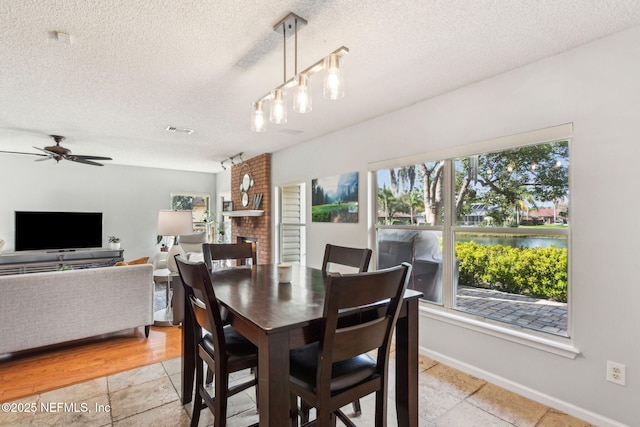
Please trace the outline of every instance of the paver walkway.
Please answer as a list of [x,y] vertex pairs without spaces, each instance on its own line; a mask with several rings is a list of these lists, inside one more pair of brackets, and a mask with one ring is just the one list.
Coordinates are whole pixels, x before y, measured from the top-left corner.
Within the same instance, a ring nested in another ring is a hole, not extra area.
[[567,304],[487,289],[459,286],[457,296],[457,304],[456,308],[462,311],[524,327],[567,337]]

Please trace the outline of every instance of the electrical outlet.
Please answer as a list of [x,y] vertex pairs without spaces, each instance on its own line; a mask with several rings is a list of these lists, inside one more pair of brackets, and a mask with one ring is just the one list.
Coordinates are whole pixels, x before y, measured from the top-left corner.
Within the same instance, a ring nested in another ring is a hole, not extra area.
[[607,361],[607,369],[606,380],[624,386],[626,382],[626,366],[622,364],[610,361]]

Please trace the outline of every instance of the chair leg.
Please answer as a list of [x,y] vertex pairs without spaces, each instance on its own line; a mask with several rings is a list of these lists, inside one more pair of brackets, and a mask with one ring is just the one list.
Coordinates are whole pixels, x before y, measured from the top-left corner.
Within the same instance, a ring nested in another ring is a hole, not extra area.
[[375,394],[376,398],[375,415],[375,427],[381,427],[386,426],[387,411],[386,398],[386,393],[378,390]]
[[[214,419],[214,427],[226,427],[228,391],[228,376],[219,373],[214,377],[215,389],[215,399],[214,404],[215,408]],[[221,371],[226,372],[226,367]]]
[[300,412],[300,421],[302,425],[303,425],[309,422],[309,419],[311,406],[301,399]]
[[359,399],[355,401],[352,404],[355,416],[357,417],[361,416],[362,413],[361,408],[360,401]]
[[193,402],[193,410],[191,422],[191,427],[197,427],[199,422],[200,414],[203,406],[203,402],[201,394],[201,390],[203,387],[203,360],[197,356],[196,352],[196,376],[195,393]]
[[297,403],[297,397],[294,393],[290,393],[290,427],[298,427],[298,419],[299,413]]
[[325,410],[321,410],[320,408],[316,408],[316,425],[320,427],[329,426],[336,427],[336,416],[333,412]]

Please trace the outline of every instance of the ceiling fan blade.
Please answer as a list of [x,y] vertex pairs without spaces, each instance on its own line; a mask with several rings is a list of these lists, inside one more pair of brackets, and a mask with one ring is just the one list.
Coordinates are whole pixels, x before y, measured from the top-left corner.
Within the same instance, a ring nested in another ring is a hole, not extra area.
[[76,159],[89,160],[112,160],[112,158],[108,157],[93,156],[83,155],[73,155],[70,157],[75,157]]
[[40,156],[43,156],[43,158],[38,159],[34,160],[37,161],[37,162],[49,160],[54,158],[53,156],[49,156],[37,154]]
[[66,158],[68,160],[75,162],[89,165],[100,166],[104,166],[103,164],[84,159],[80,158],[77,157],[79,156],[71,156]]
[[6,151],[0,150],[0,153],[19,154],[25,155],[42,156],[48,157],[48,155],[46,154],[34,153],[20,152],[10,151]]
[[33,148],[34,148],[43,152],[47,154],[46,155],[50,156],[54,156],[57,154],[53,152],[42,148],[33,146]]

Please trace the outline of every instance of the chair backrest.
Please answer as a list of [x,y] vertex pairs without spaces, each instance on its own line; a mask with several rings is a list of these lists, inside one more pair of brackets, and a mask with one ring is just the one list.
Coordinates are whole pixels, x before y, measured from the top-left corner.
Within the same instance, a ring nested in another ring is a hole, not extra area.
[[325,248],[324,261],[323,259],[322,269],[325,274],[329,274],[330,264],[337,264],[356,268],[359,273],[367,271],[372,253],[371,249],[365,248],[352,248],[327,244]]
[[[348,359],[378,349],[376,373],[382,375],[386,372],[391,340],[412,266],[406,262],[398,266],[378,271],[343,275],[332,272],[328,278],[324,310],[324,323],[320,343],[317,379],[316,384],[329,387],[333,363]],[[344,322],[344,313],[362,311],[360,316],[350,316],[350,322]],[[328,387],[324,392],[329,393]]]
[[226,343],[224,337],[223,328],[224,324],[222,318],[220,307],[216,298],[211,279],[210,272],[204,262],[190,262],[176,255],[175,260],[184,289],[186,299],[190,304],[187,305],[194,324],[210,332],[213,337],[214,342],[215,356],[226,354]]
[[257,261],[256,246],[255,242],[244,242],[240,243],[210,244],[202,244],[204,261],[209,269],[210,271],[213,267],[212,261],[217,260],[238,260],[239,265],[246,265],[249,258],[252,262],[252,265],[256,265]]

